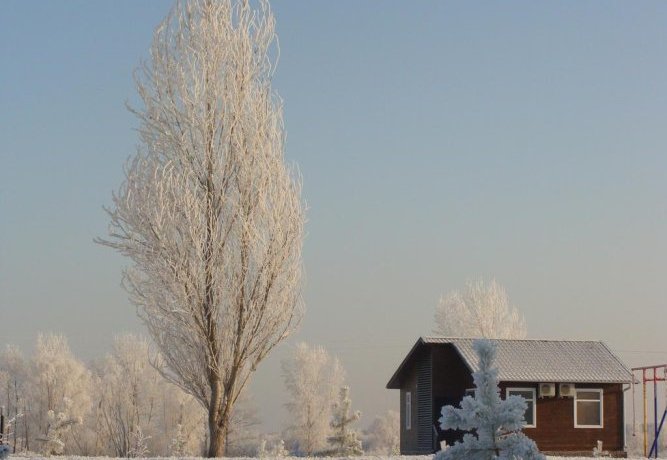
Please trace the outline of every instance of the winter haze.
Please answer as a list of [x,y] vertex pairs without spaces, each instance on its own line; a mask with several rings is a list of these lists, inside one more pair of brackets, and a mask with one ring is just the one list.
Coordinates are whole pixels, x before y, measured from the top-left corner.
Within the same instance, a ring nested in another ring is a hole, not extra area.
[[[321,345],[339,358],[347,373],[353,405],[363,412],[361,426],[367,426],[377,414],[398,406],[398,394],[383,387],[418,336],[431,333],[435,307],[441,295],[477,276],[494,277],[506,287],[513,304],[524,313],[530,338],[603,339],[629,365],[663,363],[667,356],[663,325],[667,250],[666,180],[667,54],[667,4],[660,2],[562,2],[555,4],[527,2],[273,2],[281,51],[274,87],[284,99],[288,159],[297,163],[303,176],[308,215],[305,256],[307,312],[299,332],[263,361],[251,384],[265,430],[278,430],[284,425],[286,398],[280,364],[298,341]],[[92,240],[106,234],[108,219],[102,209],[122,180],[122,165],[136,146],[136,121],[123,104],[138,102],[131,72],[148,53],[152,31],[172,5],[169,1],[93,1],[39,2],[9,0],[0,5],[0,345],[13,342],[29,352],[39,331],[66,334],[76,355],[88,361],[106,354],[115,334],[144,331],[119,282],[125,260]]]

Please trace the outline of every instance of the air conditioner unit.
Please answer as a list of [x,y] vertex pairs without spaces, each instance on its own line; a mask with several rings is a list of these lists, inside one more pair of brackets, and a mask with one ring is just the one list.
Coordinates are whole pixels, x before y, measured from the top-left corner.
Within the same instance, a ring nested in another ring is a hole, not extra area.
[[574,397],[575,393],[575,385],[570,383],[560,383],[559,386],[559,393],[560,397]]
[[539,396],[540,398],[549,397],[554,397],[555,395],[555,384],[553,383],[540,383],[539,386]]

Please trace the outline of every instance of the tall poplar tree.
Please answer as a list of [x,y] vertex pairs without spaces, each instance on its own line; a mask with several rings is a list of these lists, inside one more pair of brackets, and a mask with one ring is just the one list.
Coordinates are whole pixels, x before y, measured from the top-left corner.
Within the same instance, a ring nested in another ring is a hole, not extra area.
[[124,274],[124,284],[163,359],[162,375],[195,397],[208,412],[209,456],[225,455],[225,439],[234,405],[256,367],[274,347],[294,330],[302,314],[301,283],[304,215],[300,178],[284,161],[284,134],[281,101],[270,88],[276,57],[274,19],[267,1],[259,1],[259,10],[252,9],[247,0],[191,0],[177,3],[155,32],[149,60],[137,71],[137,87],[144,107],[133,111],[139,119],[140,146],[126,167],[125,181],[113,198],[109,239],[99,241],[119,251],[133,262]]

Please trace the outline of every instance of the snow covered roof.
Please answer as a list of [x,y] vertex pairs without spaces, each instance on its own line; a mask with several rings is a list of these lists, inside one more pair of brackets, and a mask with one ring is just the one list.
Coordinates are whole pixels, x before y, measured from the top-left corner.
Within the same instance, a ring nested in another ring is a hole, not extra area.
[[[602,341],[539,340],[518,340],[496,339],[497,347],[497,355],[495,363],[499,370],[499,381],[535,382],[600,383],[631,383],[631,373]],[[398,380],[402,372],[409,362],[412,355],[423,346],[451,345],[456,349],[464,362],[472,372],[478,369],[477,356],[472,347],[473,339],[467,338],[422,337],[417,342],[387,385],[388,388],[400,388]]]

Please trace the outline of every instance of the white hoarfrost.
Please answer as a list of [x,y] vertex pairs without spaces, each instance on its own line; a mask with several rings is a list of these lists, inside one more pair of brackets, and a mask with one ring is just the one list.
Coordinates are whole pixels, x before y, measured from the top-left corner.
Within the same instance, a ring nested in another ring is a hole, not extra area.
[[358,456],[363,454],[362,443],[358,436],[358,433],[352,428],[352,424],[357,422],[361,417],[361,411],[351,411],[351,400],[349,394],[350,388],[345,386],[340,389],[339,400],[334,406],[332,424],[333,434],[329,437],[329,441],[332,446],[331,454],[335,456]]
[[535,443],[520,432],[525,423],[524,416],[527,406],[525,400],[518,396],[510,396],[502,401],[498,384],[498,371],[493,366],[497,347],[492,341],[483,339],[474,341],[473,346],[479,358],[479,370],[473,373],[475,388],[474,396],[464,396],[459,408],[448,406],[442,407],[442,416],[439,420],[442,430],[460,430],[469,431],[463,436],[463,441],[447,447],[435,455],[436,460],[542,460],[546,458],[539,452]]
[[164,361],[163,375],[198,400],[208,414],[208,456],[223,456],[234,405],[256,368],[275,346],[294,331],[302,315],[301,284],[304,217],[300,178],[285,162],[282,104],[271,88],[276,56],[275,20],[267,1],[219,0],[177,2],[164,22],[155,31],[149,60],[137,71],[137,85],[143,107],[134,112],[139,119],[140,147],[125,169],[125,181],[114,195],[108,239],[98,241],[113,248],[130,259],[131,265],[124,275],[124,284]]
[[[358,456],[354,460],[432,460],[433,456]],[[203,460],[203,457],[148,457],[144,460],[165,460],[178,458],[182,460]],[[548,456],[546,460],[590,460],[591,457],[556,457]],[[266,456],[261,457],[269,460],[273,459],[288,460],[303,460],[304,457],[294,457]],[[59,460],[90,460],[90,457],[72,456],[59,457]],[[228,460],[257,460],[258,457],[228,457]],[[20,456],[24,459],[45,460],[51,460],[46,457],[26,456]],[[114,457],[97,457],[96,460],[122,460],[122,458]],[[331,460],[346,460],[350,457],[325,457]],[[646,459],[631,458],[628,460],[644,460]]]
[[60,454],[73,452],[78,440],[75,432],[91,409],[91,374],[82,362],[75,358],[70,349],[65,337],[50,334],[38,336],[34,357],[31,362],[29,388],[31,410],[29,410],[32,425],[36,432],[32,448],[47,454]]
[[376,416],[373,422],[365,432],[364,444],[366,452],[370,454],[383,455],[399,455],[400,451],[400,415],[397,411],[389,410],[382,416]]
[[28,428],[29,421],[26,415],[30,399],[28,394],[29,390],[29,377],[28,364],[18,348],[7,344],[5,349],[0,352],[0,397],[0,406],[4,408],[3,412],[6,418],[5,432],[3,441],[5,448],[9,448],[12,453],[26,449],[29,443],[27,435],[31,432]]
[[289,395],[289,399],[286,405],[290,414],[290,425],[287,431],[291,446],[296,453],[309,456],[323,452],[328,448],[327,440],[331,433],[330,421],[334,404],[344,380],[344,371],[338,359],[332,356],[321,346],[311,346],[305,343],[298,343],[293,355],[282,363],[284,382]]
[[111,452],[122,457],[137,457],[154,454],[178,452],[182,454],[199,452],[205,415],[200,405],[190,396],[177,387],[163,379],[149,361],[149,343],[145,339],[130,335],[116,337],[112,350],[99,365],[95,395],[96,425],[92,427],[97,435],[98,443],[104,452]]
[[487,284],[480,280],[468,282],[462,291],[454,291],[442,297],[436,309],[434,334],[449,337],[457,337],[511,339],[521,339],[526,337],[526,331],[525,320],[516,308],[510,305],[508,296],[505,289],[494,280]]

